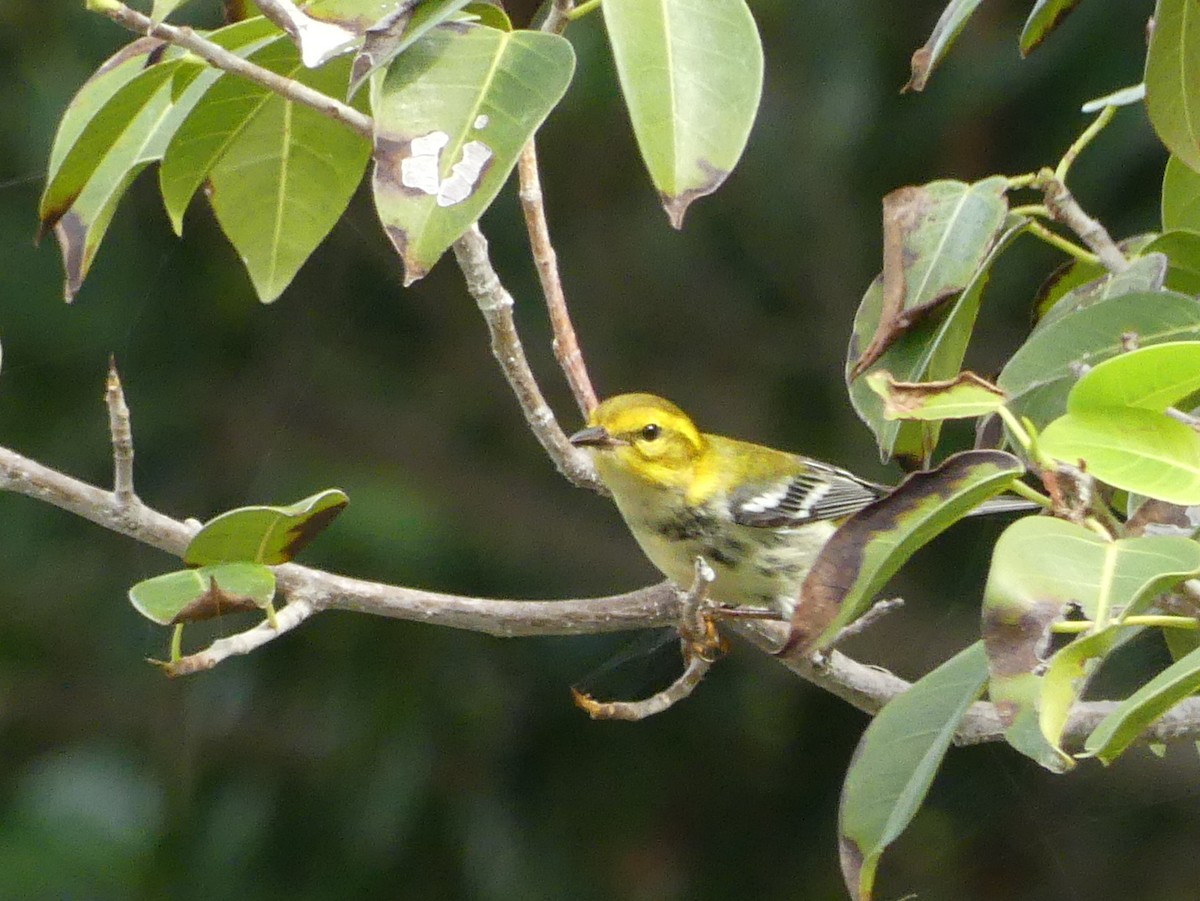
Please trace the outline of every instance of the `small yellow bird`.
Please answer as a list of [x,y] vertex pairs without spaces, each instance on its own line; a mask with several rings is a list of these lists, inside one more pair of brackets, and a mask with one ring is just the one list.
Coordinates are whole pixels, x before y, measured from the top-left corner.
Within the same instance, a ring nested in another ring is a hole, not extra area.
[[[717,574],[710,595],[721,604],[767,607],[789,619],[804,579],[819,552],[843,520],[893,489],[866,481],[849,472],[803,456],[699,431],[688,416],[674,404],[652,394],[624,394],[607,399],[592,412],[587,426],[570,437],[571,444],[590,450],[599,476],[648,559],[671,580],[684,588],[692,584],[696,556],[702,556]],[[1025,502],[1013,499],[986,507],[986,513],[1028,506]]]

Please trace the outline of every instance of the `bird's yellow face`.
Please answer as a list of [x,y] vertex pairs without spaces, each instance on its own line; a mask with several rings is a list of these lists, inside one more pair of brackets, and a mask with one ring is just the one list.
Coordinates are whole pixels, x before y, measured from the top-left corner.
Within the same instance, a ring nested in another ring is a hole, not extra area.
[[662,488],[684,489],[692,482],[694,465],[704,450],[705,440],[690,419],[678,408],[664,399],[648,394],[626,394],[610,398],[598,406],[589,418],[588,427],[570,436],[571,444],[591,449],[602,479],[613,491],[619,491],[620,482],[629,479],[649,483]]

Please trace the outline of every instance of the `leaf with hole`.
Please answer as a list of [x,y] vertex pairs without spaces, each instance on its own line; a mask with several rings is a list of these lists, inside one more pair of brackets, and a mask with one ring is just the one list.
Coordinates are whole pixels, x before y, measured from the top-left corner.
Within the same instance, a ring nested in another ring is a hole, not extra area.
[[331,523],[348,504],[348,497],[338,489],[329,489],[285,507],[253,506],[231,510],[212,519],[192,538],[183,557],[184,563],[194,566],[237,561],[276,565],[289,561]]

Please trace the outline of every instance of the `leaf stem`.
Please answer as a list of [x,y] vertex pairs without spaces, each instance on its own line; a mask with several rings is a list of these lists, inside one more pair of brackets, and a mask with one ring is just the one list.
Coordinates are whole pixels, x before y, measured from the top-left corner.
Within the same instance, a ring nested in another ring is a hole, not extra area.
[[1053,508],[1053,503],[1050,498],[1040,493],[1030,486],[1018,479],[1013,481],[1008,489],[1010,492],[1048,509]]
[[1116,106],[1106,106],[1068,149],[1060,161],[1054,172],[1055,179],[1060,182],[1065,182],[1068,171],[1081,152],[1112,119],[1116,111]]
[[[1114,625],[1138,627],[1177,628],[1177,629],[1194,630],[1200,629],[1200,621],[1192,617],[1165,615],[1160,614],[1131,616],[1110,624]],[[1078,634],[1091,631],[1096,623],[1089,620],[1072,620],[1051,624],[1050,631],[1057,634]]]
[[1051,218],[1052,215],[1049,209],[1043,204],[1028,204],[1011,208],[1009,212],[1011,215],[1034,216],[1044,218]]
[[1002,405],[997,408],[997,413],[1017,441],[1026,452],[1031,451],[1033,442],[1030,435],[1007,406]]
[[1025,226],[1027,230],[1038,238],[1080,261],[1096,264],[1100,262],[1097,255],[1077,245],[1047,228],[1039,222],[1032,220]]
[[170,662],[173,664],[178,662],[182,657],[182,640],[184,623],[176,623],[173,629],[170,646]]
[[571,21],[575,21],[598,9],[601,4],[601,0],[585,0],[585,2],[581,3],[573,9],[567,14],[567,18]]

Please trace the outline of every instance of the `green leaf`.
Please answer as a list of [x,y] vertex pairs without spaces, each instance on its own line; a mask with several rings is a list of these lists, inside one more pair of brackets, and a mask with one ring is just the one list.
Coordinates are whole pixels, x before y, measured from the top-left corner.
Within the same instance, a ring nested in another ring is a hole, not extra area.
[[1147,110],[1152,126],[1171,153],[1194,170],[1200,171],[1200,11],[1193,0],[1158,0],[1146,60],[1145,77]]
[[920,92],[924,89],[932,72],[940,63],[970,17],[982,0],[949,0],[927,41],[923,46],[913,53],[911,60],[911,77],[903,87],[902,92],[910,90]]
[[[1101,269],[1098,277],[1093,277],[1083,264],[1050,292],[1058,298],[1051,306],[1042,308],[1041,317],[1032,331],[1038,331],[1061,317],[1069,315],[1094,304],[1122,294],[1141,292],[1157,292],[1164,287],[1169,265],[1166,255],[1162,253],[1151,253],[1131,260],[1128,268],[1120,273],[1109,273]],[[1072,286],[1064,292],[1058,293],[1056,288],[1068,282]]]
[[361,34],[397,9],[403,2],[408,4],[409,0],[313,0],[303,5],[304,12],[312,18],[335,24]]
[[1200,647],[1177,661],[1139,689],[1102,720],[1086,741],[1083,757],[1097,757],[1105,764],[1111,763],[1150,725],[1177,703],[1200,689]]
[[1043,700],[1042,655],[1051,627],[1074,604],[1090,619],[1108,621],[1117,610],[1131,616],[1149,604],[1157,594],[1200,572],[1200,544],[1182,537],[1149,536],[1109,541],[1084,526],[1048,517],[1025,517],[1010,525],[995,545],[984,598],[983,635],[989,661],[991,697],[1006,728],[1006,738],[1012,746],[1054,772],[1063,772],[1074,763],[1043,730],[1041,715]]
[[1108,106],[1119,107],[1142,102],[1145,96],[1145,83],[1138,83],[1109,93],[1085,102],[1081,107],[1081,112],[1086,114],[1099,112]]
[[1158,344],[1124,353],[1102,362],[1083,375],[1072,389],[1068,398],[1068,411],[1073,412],[1116,406],[1131,406],[1162,413],[1183,399],[1200,390],[1200,340]]
[[1161,207],[1162,227],[1163,231],[1182,229],[1200,232],[1200,174],[1190,168],[1176,157],[1171,156],[1165,167],[1162,186]]
[[[893,319],[885,349],[871,368],[887,370],[898,380],[910,382],[937,381],[954,377],[960,371],[992,265],[1026,226],[1024,217],[1003,217],[1002,179],[989,179],[968,187],[956,182],[932,183],[930,197],[938,200],[901,250],[909,265],[905,276],[904,318]],[[846,374],[851,401],[857,414],[875,434],[882,460],[897,456],[919,467],[926,463],[938,435],[938,426],[884,419],[882,399],[860,378],[852,378],[867,350],[880,339],[885,303],[882,279],[877,278],[868,289],[857,311],[847,355]],[[914,323],[905,328],[904,319]]]
[[238,561],[275,565],[287,562],[329,525],[349,502],[347,496],[338,489],[329,489],[285,507],[255,506],[231,510],[212,519],[193,537],[183,557],[185,563],[192,566]]
[[1133,407],[1098,407],[1073,411],[1048,424],[1039,437],[1039,447],[1043,454],[1071,464],[1085,463],[1087,472],[1102,482],[1132,492],[1182,505],[1200,504],[1200,434],[1184,424],[1161,413]]
[[1021,55],[1026,56],[1039,46],[1048,34],[1055,29],[1078,4],[1081,0],[1037,0],[1022,30],[1019,44]]
[[[1110,275],[1101,264],[1072,258],[1056,268],[1040,287],[1034,299],[1032,319],[1036,322],[1040,320],[1055,306],[1061,298],[1075,289]],[[1154,232],[1135,236],[1118,242],[1118,247],[1129,257],[1136,257],[1143,247],[1157,236]],[[1132,290],[1156,290],[1162,287],[1162,282],[1149,288]],[[1108,292],[1113,295],[1127,291]]]
[[[210,201],[219,224],[243,260],[261,300],[268,303],[279,296],[301,266],[341,216],[360,180],[370,151],[369,143],[343,126],[310,109],[242,79],[225,75],[207,92],[169,145],[160,176],[164,200],[177,231],[188,200],[207,175]],[[346,82],[349,61],[342,58],[314,71],[303,67],[292,43],[282,38],[253,54],[250,61],[327,94],[337,94]]]
[[884,399],[884,418],[931,421],[961,418],[972,418],[993,413],[1005,405],[1006,396],[1000,390],[972,372],[962,372],[953,379],[922,383],[897,382],[887,371],[876,371],[865,377],[869,387]]
[[135,609],[144,616],[161,625],[203,620],[241,611],[268,608],[274,597],[276,584],[274,572],[266,566],[254,563],[232,562],[173,572],[140,582],[130,589],[129,598]]
[[397,56],[411,46],[431,29],[453,17],[468,4],[469,0],[426,0],[413,8],[403,3],[394,14],[367,30],[363,44],[352,64],[348,94],[352,97],[373,72],[386,66]]
[[762,92],[763,54],[755,23],[744,0],[605,0],[601,7],[622,90],[641,153],[673,226],[678,229],[691,202],[717,190],[740,158],[756,116]]
[[1069,391],[1082,372],[1127,349],[1131,341],[1142,347],[1170,341],[1200,339],[1200,303],[1194,298],[1170,291],[1128,293],[1097,302],[1050,322],[1035,331],[1010,359],[997,380],[997,386],[1010,396],[1010,409],[1031,419],[1040,428],[1063,413]]
[[151,19],[154,23],[161,23],[177,9],[191,0],[153,0]]
[[1169,264],[1165,285],[1168,289],[1195,296],[1200,293],[1200,233],[1183,230],[1174,230],[1157,236],[1144,247],[1143,254],[1158,252],[1168,256]]
[[574,70],[574,53],[569,43],[559,36],[529,31],[506,33],[478,25],[438,26],[393,62],[384,79],[372,82],[372,107],[376,116],[374,192],[380,219],[403,261],[406,285],[422,278],[451,244],[487,209],[515,164],[522,147],[562,96]]
[[803,584],[800,598],[792,617],[788,647],[800,646],[807,653],[820,648],[869,607],[876,595],[912,554],[989,498],[1007,489],[1025,470],[1018,458],[1000,451],[968,451],[951,456],[935,470],[912,473],[894,491],[849,518],[820,551]]
[[1134,630],[1128,628],[1110,626],[1098,632],[1080,636],[1052,656],[1042,677],[1042,689],[1038,704],[1038,724],[1044,737],[1051,746],[1065,757],[1067,753],[1061,746],[1061,739],[1073,705],[1082,695],[1090,677],[1095,671],[1093,664],[1098,658],[1104,658]]
[[987,680],[987,666],[982,642],[976,642],[920,679],[882,708],[861,737],[842,790],[839,814],[839,848],[844,879],[853,900],[862,901],[871,897],[877,864],[884,850],[902,833],[920,808],[965,711],[980,695]]

